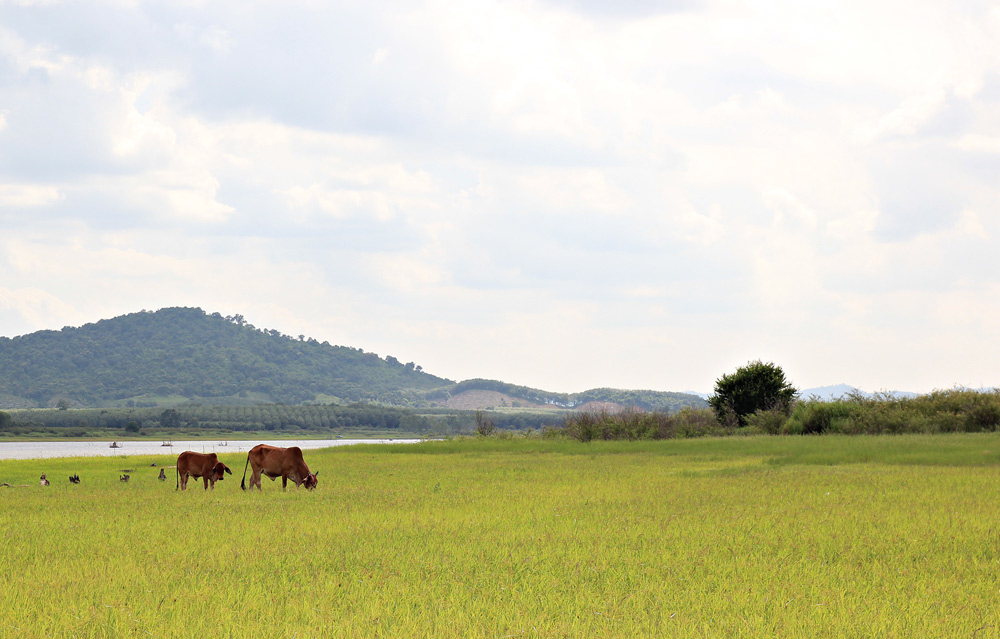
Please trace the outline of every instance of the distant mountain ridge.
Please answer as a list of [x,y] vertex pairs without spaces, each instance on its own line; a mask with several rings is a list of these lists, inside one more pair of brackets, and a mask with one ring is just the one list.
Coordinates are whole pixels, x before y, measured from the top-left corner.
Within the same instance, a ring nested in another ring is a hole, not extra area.
[[[139,406],[162,406],[196,402],[208,404],[303,403],[341,403],[364,402],[413,408],[455,405],[471,408],[525,407],[567,409],[595,402],[674,412],[686,407],[706,407],[704,400],[691,394],[641,390],[597,389],[572,394],[554,393],[492,380],[477,379],[457,382],[422,371],[422,366],[344,346],[336,346],[303,336],[295,338],[274,330],[255,328],[240,315],[224,316],[197,308],[174,307],[125,315],[77,327],[41,331],[12,338],[0,337],[0,408]],[[493,402],[490,406],[479,406],[475,402]]]
[[884,395],[897,398],[910,398],[919,396],[921,394],[907,391],[883,391],[876,393],[865,392],[855,387],[842,383],[841,384],[804,389],[799,391],[799,398],[805,400],[813,398],[823,401],[832,401],[847,397],[858,392],[863,396],[869,397],[873,397],[877,395]]
[[[863,396],[872,397],[879,395],[887,395],[891,397],[907,398],[918,397],[920,393],[905,391],[881,391],[877,393],[862,391],[856,387],[841,382],[840,384],[800,389],[797,396],[801,400],[809,400],[814,398],[821,401],[832,401],[844,398],[854,393],[859,393]],[[685,393],[698,396],[707,399],[712,394],[695,391],[685,391]]]

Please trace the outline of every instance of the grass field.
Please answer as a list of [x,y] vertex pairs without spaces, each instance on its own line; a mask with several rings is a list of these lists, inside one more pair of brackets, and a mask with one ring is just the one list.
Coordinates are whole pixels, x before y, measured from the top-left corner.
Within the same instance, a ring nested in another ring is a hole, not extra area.
[[[318,491],[280,490],[280,483],[265,482],[264,492],[245,493],[239,490],[245,455],[221,456],[236,473],[207,493],[199,486],[180,494],[148,464],[170,465],[176,457],[149,457],[0,461],[0,499],[0,637],[968,637],[1000,637],[1000,436],[977,434],[885,437],[760,437],[628,443],[524,440],[467,440],[393,446],[366,445],[304,452],[311,469],[320,471]],[[47,489],[37,486],[42,471],[54,482]],[[130,483],[117,481],[125,467],[133,469]],[[65,478],[78,472],[83,483],[73,486]]]

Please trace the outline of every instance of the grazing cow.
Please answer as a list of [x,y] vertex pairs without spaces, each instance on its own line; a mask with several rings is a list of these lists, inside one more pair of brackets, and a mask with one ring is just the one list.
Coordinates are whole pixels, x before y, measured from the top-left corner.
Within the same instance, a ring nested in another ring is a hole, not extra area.
[[160,468],[160,472],[158,478],[159,480],[164,481],[167,479],[164,468]]
[[40,478],[40,486],[49,486],[50,484],[49,480],[47,480],[46,475],[47,474],[42,474]]
[[80,484],[80,479],[77,473],[73,474],[75,475],[69,476],[69,479],[70,483],[75,484]]
[[211,486],[214,491],[214,482],[224,480],[224,473],[233,473],[223,462],[219,461],[215,453],[203,454],[186,451],[179,455],[177,462],[176,471],[178,480],[177,487],[182,490],[186,489],[188,477],[202,477],[206,491]]
[[261,481],[261,473],[273,480],[280,476],[282,480],[282,489],[286,489],[288,480],[293,481],[297,487],[304,486],[308,489],[314,489],[318,483],[317,477],[318,473],[311,473],[303,458],[301,449],[297,447],[283,448],[260,444],[249,451],[247,463],[245,467],[241,488],[246,490],[245,482],[247,466],[252,466],[252,475],[250,485],[251,491],[255,485],[262,490]]

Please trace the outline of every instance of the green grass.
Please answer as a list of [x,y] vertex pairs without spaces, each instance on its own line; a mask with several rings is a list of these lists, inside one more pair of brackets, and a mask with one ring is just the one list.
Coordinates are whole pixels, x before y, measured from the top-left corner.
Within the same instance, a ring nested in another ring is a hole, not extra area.
[[[238,490],[246,455],[221,456],[236,472],[210,491],[174,491],[174,478],[159,483],[151,463],[170,464],[174,457],[0,461],[0,482],[31,485],[0,490],[0,637],[914,637],[996,637],[1000,632],[1000,543],[996,514],[1000,509],[1000,436],[979,434],[881,437],[755,437],[630,443],[475,439],[396,446],[365,445],[305,452],[307,463],[321,474],[318,491],[282,490],[270,481],[259,494]],[[134,469],[129,484],[117,481],[122,468]],[[36,486],[43,471],[54,483],[46,489]],[[84,481],[77,487],[65,479],[76,471]]]

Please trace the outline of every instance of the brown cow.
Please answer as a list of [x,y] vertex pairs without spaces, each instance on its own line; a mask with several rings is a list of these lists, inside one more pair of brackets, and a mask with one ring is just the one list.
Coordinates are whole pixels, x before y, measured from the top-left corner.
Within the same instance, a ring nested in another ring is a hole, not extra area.
[[245,480],[247,467],[252,465],[253,470],[250,485],[251,491],[255,485],[261,491],[261,473],[273,480],[280,476],[282,480],[282,489],[286,489],[289,478],[298,486],[304,486],[308,489],[314,489],[318,483],[317,477],[318,473],[311,473],[303,458],[301,449],[297,447],[283,448],[260,444],[249,451],[247,463],[245,467],[241,488],[246,490]]
[[223,462],[219,461],[215,453],[203,454],[187,451],[179,455],[177,462],[176,471],[178,479],[178,486],[181,490],[185,490],[189,476],[203,479],[205,489],[208,490],[210,483],[213,490],[215,482],[224,480],[224,473],[233,473]]

